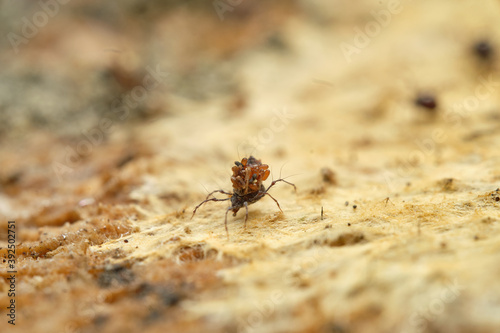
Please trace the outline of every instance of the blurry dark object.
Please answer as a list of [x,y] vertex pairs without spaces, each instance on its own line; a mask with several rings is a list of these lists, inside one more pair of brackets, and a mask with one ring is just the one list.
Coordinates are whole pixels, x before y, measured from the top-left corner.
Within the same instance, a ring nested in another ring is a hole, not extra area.
[[414,102],[415,104],[416,105],[422,108],[424,108],[430,111],[434,111],[437,107],[437,103],[436,99],[433,95],[427,94],[422,94],[418,95]]
[[327,167],[323,167],[320,171],[322,178],[323,181],[330,184],[334,185],[337,183],[335,174],[331,169]]
[[474,45],[473,50],[476,56],[484,60],[491,60],[494,54],[494,49],[492,45],[486,40],[481,40]]

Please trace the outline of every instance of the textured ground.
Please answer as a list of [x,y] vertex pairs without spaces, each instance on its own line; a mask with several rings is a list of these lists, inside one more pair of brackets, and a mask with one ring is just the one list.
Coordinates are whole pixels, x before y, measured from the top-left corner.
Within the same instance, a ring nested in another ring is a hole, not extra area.
[[[5,36],[0,43],[0,59],[4,66],[0,78],[0,257],[5,258],[0,274],[7,278],[8,219],[17,221],[16,327],[7,324],[8,280],[0,280],[0,328],[2,332],[321,332],[497,332],[500,326],[500,86],[500,1],[444,1],[296,1],[285,4],[221,2],[216,9],[211,2],[140,1],[126,0],[118,6],[91,1],[59,5],[33,36],[23,25],[46,12],[39,4],[1,3],[1,24]],[[232,163],[251,153],[269,165],[274,179],[285,176],[298,190],[280,182],[271,190],[284,212],[268,197],[249,207],[249,219],[244,229],[244,210],[228,218],[229,239],[224,230],[225,203],[206,203],[192,218],[192,210],[213,189],[229,190]],[[432,95],[438,103],[433,110],[414,103],[421,95]],[[488,45],[474,48],[482,40]]]

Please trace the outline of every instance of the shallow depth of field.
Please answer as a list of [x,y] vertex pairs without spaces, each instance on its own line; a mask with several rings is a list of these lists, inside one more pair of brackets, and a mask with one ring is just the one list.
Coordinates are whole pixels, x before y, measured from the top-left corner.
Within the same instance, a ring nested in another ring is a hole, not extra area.
[[[0,2],[0,63],[0,196],[0,331],[5,332],[448,332],[496,332],[500,326],[500,58],[500,1],[346,1],[292,1],[272,3],[249,1],[174,1],[68,2],[54,0],[37,2]],[[235,216],[228,214],[228,237],[223,223],[229,202],[207,202],[192,215],[194,209],[212,190],[232,191],[231,176],[233,163],[253,154],[272,171],[265,184],[282,177],[297,186],[297,191],[282,181],[270,190],[283,212],[268,195],[250,206],[246,228],[244,206]],[[15,221],[15,296],[9,278],[9,221]],[[10,305],[15,302],[15,326],[9,323]]]

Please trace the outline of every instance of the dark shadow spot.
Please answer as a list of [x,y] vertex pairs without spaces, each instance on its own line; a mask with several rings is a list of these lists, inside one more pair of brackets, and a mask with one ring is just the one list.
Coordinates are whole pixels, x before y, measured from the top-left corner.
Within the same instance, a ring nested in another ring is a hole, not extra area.
[[128,284],[132,282],[135,277],[133,272],[129,268],[122,266],[117,265],[106,269],[100,273],[97,280],[100,287],[106,288],[111,286],[114,284]]

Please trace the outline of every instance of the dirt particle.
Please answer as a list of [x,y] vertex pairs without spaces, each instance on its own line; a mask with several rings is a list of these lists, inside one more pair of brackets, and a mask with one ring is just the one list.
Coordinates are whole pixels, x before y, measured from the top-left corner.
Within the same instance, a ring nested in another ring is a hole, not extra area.
[[331,169],[327,167],[323,167],[320,171],[322,178],[323,182],[333,185],[336,185],[337,183],[336,176],[335,174]]
[[436,97],[430,94],[422,94],[417,96],[414,102],[417,106],[430,112],[434,112],[437,107],[437,102]]
[[177,305],[180,301],[181,300],[181,296],[177,293],[173,292],[169,290],[162,290],[162,292],[160,292],[160,297],[162,301],[165,306],[173,306]]

